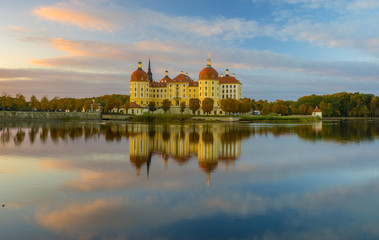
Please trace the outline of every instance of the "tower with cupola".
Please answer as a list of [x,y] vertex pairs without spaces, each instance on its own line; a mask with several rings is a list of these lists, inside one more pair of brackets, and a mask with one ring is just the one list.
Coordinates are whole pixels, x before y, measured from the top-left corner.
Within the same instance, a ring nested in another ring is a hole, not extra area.
[[143,70],[142,69],[142,65],[141,61],[139,61],[137,70],[134,71],[131,76],[130,83],[130,102],[133,102],[141,106],[147,106],[149,102],[149,77],[147,73]]
[[199,93],[198,97],[201,102],[206,98],[210,98],[214,100],[214,105],[215,107],[219,106],[218,99],[219,101],[219,80],[218,73],[211,65],[211,60],[209,56],[208,57],[207,61],[207,65],[199,74],[199,78],[198,83]]

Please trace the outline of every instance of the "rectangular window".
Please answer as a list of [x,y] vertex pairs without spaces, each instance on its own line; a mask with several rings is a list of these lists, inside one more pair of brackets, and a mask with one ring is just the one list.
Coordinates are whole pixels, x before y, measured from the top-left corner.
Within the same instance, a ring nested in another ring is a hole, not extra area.
[[205,97],[207,97],[207,92],[205,92]]
[[214,90],[214,87],[212,87],[212,90]]

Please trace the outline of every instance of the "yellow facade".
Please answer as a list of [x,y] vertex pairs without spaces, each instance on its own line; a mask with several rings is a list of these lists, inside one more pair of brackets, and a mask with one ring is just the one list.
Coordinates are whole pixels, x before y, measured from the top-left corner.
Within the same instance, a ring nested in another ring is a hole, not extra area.
[[[200,72],[198,81],[192,80],[188,75],[182,72],[173,79],[168,77],[168,72],[167,70],[165,76],[161,81],[157,82],[152,80],[146,82],[147,75],[145,72],[146,76],[134,77],[133,72],[130,84],[130,100],[143,107],[147,107],[150,102],[154,102],[158,106],[162,106],[163,100],[167,99],[170,101],[172,106],[180,106],[180,103],[184,101],[188,107],[190,98],[198,98],[201,102],[206,98],[210,98],[214,100],[214,108],[218,109],[220,106],[219,100],[229,98],[242,99],[242,84],[234,77],[229,76],[229,71],[227,68],[225,77],[218,77],[218,73],[210,66],[210,59],[208,59],[206,68],[205,68]],[[141,66],[139,61],[139,66],[138,70],[142,70]]]

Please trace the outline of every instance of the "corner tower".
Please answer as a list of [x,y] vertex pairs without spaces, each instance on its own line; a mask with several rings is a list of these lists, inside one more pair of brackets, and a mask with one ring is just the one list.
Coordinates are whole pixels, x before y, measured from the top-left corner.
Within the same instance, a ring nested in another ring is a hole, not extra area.
[[219,106],[218,100],[219,98],[219,83],[218,72],[214,69],[213,68],[212,69],[210,56],[208,54],[207,65],[199,74],[199,93],[198,98],[199,98],[201,102],[206,98],[212,98],[214,101],[214,107]]
[[142,66],[141,59],[138,63],[138,68],[132,73],[130,81],[130,102],[133,102],[141,106],[146,106],[148,105],[149,97],[149,77],[147,73],[143,70],[142,71]]

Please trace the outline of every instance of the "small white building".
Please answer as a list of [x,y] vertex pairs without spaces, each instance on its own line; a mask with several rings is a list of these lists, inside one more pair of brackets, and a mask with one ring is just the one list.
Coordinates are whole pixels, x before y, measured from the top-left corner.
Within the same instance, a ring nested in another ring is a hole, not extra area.
[[143,114],[143,112],[144,108],[141,106],[133,102],[131,102],[129,106],[128,113],[128,114],[132,114],[139,115]]
[[313,110],[312,115],[312,116],[317,117],[323,118],[322,117],[322,111],[316,106],[317,107]]

